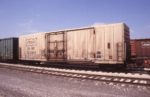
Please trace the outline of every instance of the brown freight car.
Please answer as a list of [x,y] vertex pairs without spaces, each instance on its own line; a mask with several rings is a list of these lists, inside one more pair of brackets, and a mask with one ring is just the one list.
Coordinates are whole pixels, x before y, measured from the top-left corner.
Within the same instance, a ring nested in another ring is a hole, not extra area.
[[136,66],[145,67],[149,67],[150,69],[150,39],[133,39],[133,41],[132,39],[130,43],[131,45],[131,55],[132,61],[136,63],[138,65]]
[[20,36],[19,39],[19,59],[23,61],[27,61],[52,62],[59,62],[72,63],[70,64],[77,63],[100,64],[106,64],[104,65],[111,64],[126,64],[124,63],[128,60],[130,53],[130,43],[129,28],[123,23],[115,23],[117,24],[112,24],[98,25],[90,27],[63,30],[59,31],[49,32],[40,33],[25,35]]

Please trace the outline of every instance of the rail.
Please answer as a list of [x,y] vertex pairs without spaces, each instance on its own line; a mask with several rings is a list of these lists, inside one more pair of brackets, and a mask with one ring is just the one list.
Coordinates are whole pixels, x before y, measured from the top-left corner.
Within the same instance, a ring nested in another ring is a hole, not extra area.
[[128,84],[137,85],[150,87],[150,77],[144,78],[136,77],[120,76],[110,75],[106,74],[108,75],[101,74],[103,75],[93,73],[91,72],[92,73],[85,71],[80,71],[70,70],[58,69],[50,68],[42,67],[28,66],[9,64],[5,65],[7,64],[0,64],[0,68],[6,68],[10,69],[23,71],[30,72],[45,74],[53,75],[58,76],[68,77],[75,78],[86,79],[90,80],[94,80],[101,81],[109,83],[119,83]]

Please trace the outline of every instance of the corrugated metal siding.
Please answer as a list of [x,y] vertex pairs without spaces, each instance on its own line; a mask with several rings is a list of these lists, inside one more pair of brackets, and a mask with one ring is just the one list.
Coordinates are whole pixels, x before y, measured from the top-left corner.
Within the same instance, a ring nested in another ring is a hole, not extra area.
[[18,60],[18,38],[9,38],[5,39],[1,39],[0,42],[0,59],[3,60],[7,60],[5,61],[10,60]]
[[131,40],[130,42],[131,48],[131,57],[134,58],[137,56],[136,43],[136,41],[135,40]]
[[137,57],[150,57],[150,40],[143,40],[141,41],[137,41],[136,45],[137,47]]
[[132,61],[136,63],[137,66],[140,67],[150,68],[150,39],[134,39],[132,40],[131,41],[131,46],[132,50],[131,48]]
[[132,40],[131,43],[131,49],[132,47],[131,52],[132,57],[142,57],[140,58],[144,57],[142,58],[146,57],[150,57],[150,39],[134,39],[136,40]]

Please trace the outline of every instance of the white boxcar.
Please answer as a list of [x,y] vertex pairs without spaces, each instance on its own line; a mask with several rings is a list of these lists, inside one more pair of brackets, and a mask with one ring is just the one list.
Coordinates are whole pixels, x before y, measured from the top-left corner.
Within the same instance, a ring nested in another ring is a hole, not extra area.
[[19,56],[20,60],[32,61],[36,61],[57,62],[77,63],[81,63],[100,64],[124,64],[130,56],[130,48],[129,41],[130,43],[129,28],[123,23],[118,23],[114,24],[108,24],[92,26],[92,27],[73,29],[65,30],[52,32],[40,33],[25,35],[19,37],[19,46],[20,54]]

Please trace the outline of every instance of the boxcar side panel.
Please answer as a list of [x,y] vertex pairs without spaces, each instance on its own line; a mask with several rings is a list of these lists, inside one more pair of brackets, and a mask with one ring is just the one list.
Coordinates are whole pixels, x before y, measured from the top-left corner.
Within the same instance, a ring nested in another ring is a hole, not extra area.
[[131,40],[131,49],[132,47],[131,52],[132,63],[133,62],[137,64],[135,66],[139,67],[143,67],[150,68],[150,39],[135,39]]
[[133,39],[133,41],[132,39],[130,43],[131,45],[131,54],[132,58],[139,57],[139,58],[142,57],[140,58],[145,57],[150,57],[150,39]]
[[105,42],[104,44],[105,40],[105,27],[101,26],[97,27],[95,27],[96,38],[95,42],[95,46],[96,60],[97,62],[100,61],[98,62],[103,61],[105,60],[105,47],[104,49],[105,45]]
[[114,64],[118,63],[119,64],[123,64],[125,59],[124,58],[124,52],[125,54],[124,47],[124,27],[122,23],[118,24],[101,25],[96,27],[96,56],[97,54],[96,59],[96,63],[105,64]]
[[138,41],[136,42],[137,50],[137,57],[150,57],[150,40],[148,41],[149,40],[144,40],[142,41]]
[[20,36],[19,39],[19,59],[22,60],[26,60],[41,61],[45,61],[47,57],[45,46],[45,40],[46,36],[45,38],[45,33],[35,33],[37,34],[32,34]]
[[47,38],[47,43],[46,41],[47,46],[45,47],[47,47],[47,51],[48,57],[47,57],[49,61],[54,60],[62,60],[66,59],[66,34],[63,30],[62,32],[56,32],[48,33],[46,34]]
[[68,31],[67,34],[67,57],[68,61],[92,61],[93,58],[94,60],[95,54],[94,45],[95,45],[94,41],[95,35],[94,29],[92,27],[88,29],[75,30],[71,31]]
[[1,39],[0,42],[0,60],[5,61],[17,61],[18,59],[18,38],[8,38],[4,39]]
[[114,55],[113,53],[114,59],[113,60],[117,62],[115,63],[124,63],[124,56],[125,58],[124,53],[125,53],[124,46],[124,29],[123,24],[122,24],[118,25],[119,26],[115,25],[113,26],[114,30],[113,35],[114,41],[113,39],[114,43]]

